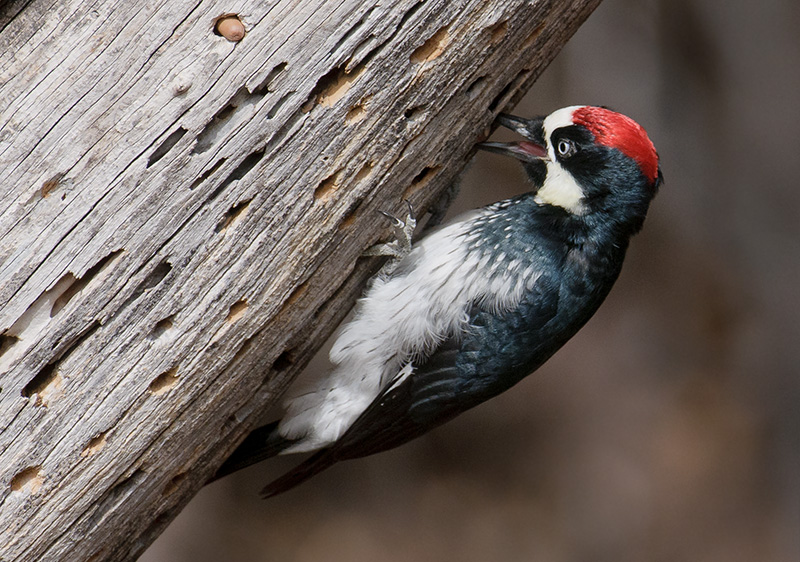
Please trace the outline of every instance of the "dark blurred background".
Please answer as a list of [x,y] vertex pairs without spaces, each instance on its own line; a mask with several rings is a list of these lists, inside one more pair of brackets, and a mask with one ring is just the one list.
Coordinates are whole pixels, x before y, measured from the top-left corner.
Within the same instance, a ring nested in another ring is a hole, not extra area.
[[[280,561],[588,561],[797,562],[800,558],[800,388],[798,343],[800,244],[800,140],[800,5],[794,0],[751,2],[743,0],[604,0],[514,112],[530,116],[573,104],[604,104],[630,115],[646,128],[660,152],[666,182],[653,205],[643,233],[634,239],[623,273],[609,299],[588,325],[543,368],[507,393],[409,445],[371,458],[339,464],[296,490],[268,501],[257,499],[260,486],[296,462],[280,458],[205,488],[142,558],[143,562]],[[458,208],[475,206],[524,191],[520,169],[497,155],[479,154],[465,179]],[[494,187],[503,181],[515,189],[503,193]]]

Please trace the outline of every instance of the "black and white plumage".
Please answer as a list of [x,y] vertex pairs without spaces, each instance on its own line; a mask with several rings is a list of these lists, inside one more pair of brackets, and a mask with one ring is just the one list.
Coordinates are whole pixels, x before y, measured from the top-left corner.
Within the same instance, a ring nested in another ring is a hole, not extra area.
[[532,192],[479,209],[448,223],[417,243],[391,267],[372,280],[351,321],[341,331],[329,355],[334,368],[311,388],[290,389],[283,420],[252,432],[220,470],[217,478],[275,454],[317,451],[310,458],[263,490],[265,496],[275,495],[303,481],[339,460],[364,456],[400,445],[511,387],[540,366],[586,323],[603,301],[619,274],[630,236],[638,232],[661,179],[657,154],[645,131],[631,119],[607,109],[576,105],[533,120],[501,115],[498,122],[526,138],[517,143],[482,143],[481,148],[519,158],[535,188]]

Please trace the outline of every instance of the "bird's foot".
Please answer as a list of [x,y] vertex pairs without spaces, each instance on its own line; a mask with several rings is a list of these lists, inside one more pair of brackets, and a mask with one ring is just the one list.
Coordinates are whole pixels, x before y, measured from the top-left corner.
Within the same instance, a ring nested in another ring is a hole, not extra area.
[[404,219],[400,219],[383,211],[380,212],[391,220],[394,233],[395,239],[386,243],[377,244],[367,249],[363,254],[365,256],[387,256],[393,258],[394,261],[399,260],[406,256],[411,250],[413,233],[417,223],[412,206],[407,200],[406,202],[408,209],[407,215]]

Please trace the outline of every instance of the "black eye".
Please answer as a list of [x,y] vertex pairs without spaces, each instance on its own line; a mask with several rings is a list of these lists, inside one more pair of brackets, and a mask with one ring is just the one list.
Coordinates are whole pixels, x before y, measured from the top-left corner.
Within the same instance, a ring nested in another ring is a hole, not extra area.
[[571,156],[577,152],[577,146],[575,142],[571,139],[563,138],[558,141],[557,145],[557,149],[558,155],[563,158],[567,158]]

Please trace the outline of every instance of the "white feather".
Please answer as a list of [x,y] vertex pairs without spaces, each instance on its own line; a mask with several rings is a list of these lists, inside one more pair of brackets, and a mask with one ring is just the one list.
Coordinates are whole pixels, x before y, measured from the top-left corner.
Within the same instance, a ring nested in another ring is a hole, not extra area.
[[551,160],[546,161],[547,171],[545,181],[536,193],[535,200],[540,204],[547,204],[561,207],[576,215],[584,214],[586,210],[583,190],[570,173],[564,169],[560,163],[551,155]]
[[583,191],[572,175],[563,168],[556,157],[554,144],[550,141],[552,133],[557,129],[573,125],[573,113],[582,106],[570,106],[555,111],[546,117],[543,123],[543,130],[546,141],[549,158],[546,162],[547,172],[544,183],[537,192],[536,199],[537,203],[559,206],[577,215],[583,214],[586,210]]
[[[329,353],[334,367],[311,390],[290,395],[286,402],[287,411],[278,429],[283,437],[300,440],[284,452],[301,452],[319,449],[336,441],[388,384],[395,384],[412,373],[414,361],[430,352],[444,340],[464,329],[468,319],[468,309],[475,302],[491,310],[507,310],[518,304],[525,290],[532,286],[538,274],[535,268],[518,260],[507,263],[505,255],[490,254],[474,236],[476,224],[490,217],[499,207],[491,207],[474,213],[431,234],[414,247],[394,276],[375,278],[357,305],[354,317],[342,330]],[[497,267],[499,272],[490,277],[485,267]]]

